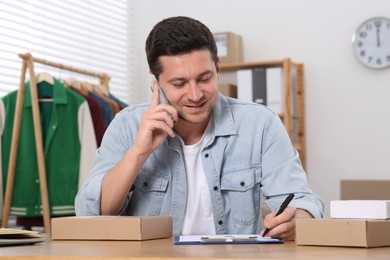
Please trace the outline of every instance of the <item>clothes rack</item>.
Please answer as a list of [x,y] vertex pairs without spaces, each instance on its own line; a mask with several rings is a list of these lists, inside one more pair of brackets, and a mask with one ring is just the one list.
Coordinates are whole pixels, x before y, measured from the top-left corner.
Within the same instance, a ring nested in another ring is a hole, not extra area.
[[19,54],[19,57],[23,60],[19,85],[19,89],[17,95],[15,113],[12,136],[9,162],[7,179],[2,219],[2,227],[8,227],[8,223],[10,211],[16,166],[17,152],[18,148],[23,105],[25,93],[25,83],[27,68],[30,73],[30,87],[32,107],[34,131],[39,174],[40,188],[42,203],[43,214],[44,232],[50,234],[51,230],[49,201],[46,177],[46,173],[42,135],[39,106],[36,76],[34,70],[34,63],[38,63],[85,75],[99,78],[100,84],[109,89],[109,83],[110,77],[104,73],[97,73],[41,59],[33,57],[29,52],[24,54]]

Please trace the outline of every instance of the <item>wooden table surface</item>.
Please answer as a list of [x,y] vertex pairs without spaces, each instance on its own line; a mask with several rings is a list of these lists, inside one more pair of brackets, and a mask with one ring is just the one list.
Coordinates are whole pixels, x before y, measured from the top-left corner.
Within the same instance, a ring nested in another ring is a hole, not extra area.
[[32,245],[14,246],[4,246],[0,247],[0,259],[28,259],[32,260],[37,259],[118,259],[190,259],[288,259],[312,260],[319,259],[345,260],[380,259],[390,259],[390,247],[374,248],[367,249],[363,248],[326,247],[308,246],[298,246],[293,242],[286,242],[282,244],[263,244],[241,245],[173,245],[173,238],[152,240],[138,242],[140,241],[63,241],[47,239],[45,242]]

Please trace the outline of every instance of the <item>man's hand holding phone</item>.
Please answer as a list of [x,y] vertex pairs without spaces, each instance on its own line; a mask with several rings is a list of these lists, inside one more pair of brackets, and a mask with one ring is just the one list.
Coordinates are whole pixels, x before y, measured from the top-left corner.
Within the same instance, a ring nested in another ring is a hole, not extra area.
[[161,130],[165,130],[166,133],[173,138],[175,137],[175,133],[173,132],[174,122],[178,120],[178,114],[176,109],[172,106],[170,104],[164,92],[158,82],[154,80],[152,88],[153,95],[151,105],[149,111],[153,111],[155,113],[156,119],[160,122],[166,123],[164,124],[170,128],[163,127]]
[[169,105],[168,99],[164,100],[164,95],[157,81],[153,81],[152,90],[153,94],[151,103],[149,109],[143,113],[139,129],[134,146],[135,145],[139,151],[141,150],[147,156],[160,146],[164,141],[168,135],[173,138],[176,136],[173,130],[174,122],[178,120],[178,115],[177,111],[173,106]]

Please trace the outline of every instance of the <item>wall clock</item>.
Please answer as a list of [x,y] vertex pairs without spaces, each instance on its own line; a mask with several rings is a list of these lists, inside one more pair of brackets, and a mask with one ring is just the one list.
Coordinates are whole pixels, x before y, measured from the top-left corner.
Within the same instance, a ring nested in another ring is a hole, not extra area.
[[390,66],[390,19],[382,17],[376,17],[367,20],[362,23],[357,29],[354,33],[352,38],[353,48],[358,61],[369,68],[378,69],[384,68]]

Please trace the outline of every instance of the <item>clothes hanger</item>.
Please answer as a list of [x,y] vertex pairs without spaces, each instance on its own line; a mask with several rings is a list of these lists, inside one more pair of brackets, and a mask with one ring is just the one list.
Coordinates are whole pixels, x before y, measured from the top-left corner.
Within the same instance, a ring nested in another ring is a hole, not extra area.
[[[49,73],[43,72],[41,72],[37,74],[36,79],[37,85],[38,85],[43,82],[46,82],[53,86],[54,86],[54,79]],[[53,98],[52,98],[43,97],[38,99],[39,102],[53,102]]]
[[83,88],[89,91],[89,92],[93,92],[93,90],[92,86],[89,82],[85,81],[83,81],[81,82],[82,88]]
[[103,85],[99,84],[92,84],[91,83],[93,92],[97,93],[99,95],[108,97],[109,94],[107,90]]
[[81,95],[87,96],[89,91],[86,88],[82,82],[75,78],[71,77],[69,77],[63,81],[65,86],[69,88],[72,87],[76,89],[80,92]]
[[82,87],[82,86],[81,82],[76,79],[77,78],[70,77],[64,80],[63,81],[65,85],[65,86],[69,87],[73,87],[80,90]]
[[50,84],[53,85],[54,85],[54,79],[49,73],[43,72],[39,72],[41,73],[38,73],[36,77],[37,83],[38,84],[44,81],[45,81]]

